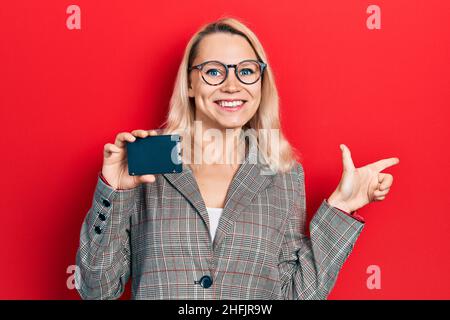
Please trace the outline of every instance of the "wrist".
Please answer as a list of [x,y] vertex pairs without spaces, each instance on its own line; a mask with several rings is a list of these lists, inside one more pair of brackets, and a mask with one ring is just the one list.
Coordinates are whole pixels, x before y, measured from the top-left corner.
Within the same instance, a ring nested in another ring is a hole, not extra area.
[[340,196],[334,193],[327,199],[328,204],[333,207],[337,208],[350,214],[351,214],[353,210],[346,204],[346,202],[341,199]]
[[114,186],[110,183],[109,183],[107,178],[103,175],[102,171],[101,170],[99,175],[103,182],[107,185],[113,188],[113,189],[117,189],[118,188]]

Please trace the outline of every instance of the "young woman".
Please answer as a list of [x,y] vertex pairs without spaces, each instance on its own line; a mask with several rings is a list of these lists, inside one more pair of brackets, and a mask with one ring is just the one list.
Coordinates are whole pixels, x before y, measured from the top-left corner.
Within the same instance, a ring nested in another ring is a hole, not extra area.
[[[132,276],[132,299],[325,299],[334,285],[338,273],[353,247],[364,225],[364,220],[355,213],[358,209],[373,201],[384,200],[394,178],[380,171],[399,162],[398,158],[385,159],[355,169],[348,147],[341,145],[344,171],[339,185],[330,197],[322,202],[310,224],[310,237],[305,236],[306,209],[303,166],[295,159],[295,152],[283,135],[280,127],[278,97],[271,68],[261,44],[254,33],[236,19],[224,18],[203,27],[188,43],[178,73],[167,119],[160,133],[154,130],[137,130],[118,134],[114,143],[105,144],[103,166],[99,176],[91,207],[82,226],[79,249],[76,257],[80,272],[79,294],[85,299],[116,299],[122,295],[127,280]],[[179,133],[183,136],[183,172],[157,175],[129,176],[126,158],[126,143],[133,143],[137,137],[159,134]]]

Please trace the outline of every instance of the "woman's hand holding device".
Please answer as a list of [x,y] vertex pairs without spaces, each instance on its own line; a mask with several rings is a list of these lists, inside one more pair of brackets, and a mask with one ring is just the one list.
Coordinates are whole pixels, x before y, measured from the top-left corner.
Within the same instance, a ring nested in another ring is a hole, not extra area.
[[102,171],[103,176],[114,189],[131,189],[136,187],[143,183],[152,183],[156,180],[154,174],[136,175],[131,176],[128,172],[127,149],[127,143],[133,143],[136,139],[136,137],[145,138],[148,136],[153,136],[158,134],[155,130],[135,130],[130,133],[128,132],[122,132],[117,135],[114,144],[110,143],[105,144],[104,149],[104,155]]

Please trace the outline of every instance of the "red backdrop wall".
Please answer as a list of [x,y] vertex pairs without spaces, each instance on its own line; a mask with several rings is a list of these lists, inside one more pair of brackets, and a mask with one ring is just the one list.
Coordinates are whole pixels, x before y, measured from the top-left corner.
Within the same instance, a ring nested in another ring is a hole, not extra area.
[[[2,275],[0,299],[79,299],[77,292],[66,287],[67,267],[74,264],[82,220],[90,206],[98,172],[101,168],[103,144],[114,141],[117,132],[158,127],[164,119],[181,55],[189,38],[203,24],[225,15],[239,18],[257,33],[267,52],[270,65],[275,75],[281,99],[282,119],[288,139],[301,151],[304,161],[308,215],[314,214],[323,198],[328,197],[340,181],[342,166],[340,142],[349,146],[356,167],[387,157],[399,156],[400,164],[384,171],[394,175],[394,183],[385,201],[370,204],[358,211],[366,220],[366,226],[339,277],[329,299],[345,299],[450,298],[449,148],[450,0],[349,1],[228,1],[224,2],[167,0],[157,3],[149,1],[30,1],[3,1],[0,8],[0,117],[2,126],[0,163],[2,170],[0,206],[2,232],[0,236],[0,270]],[[81,9],[81,30],[70,30],[66,27],[67,7],[76,3]],[[366,25],[367,7],[376,3],[381,9],[381,29],[369,30]],[[367,288],[367,268],[372,265],[380,266],[381,289]],[[129,298],[129,289],[123,298]]]

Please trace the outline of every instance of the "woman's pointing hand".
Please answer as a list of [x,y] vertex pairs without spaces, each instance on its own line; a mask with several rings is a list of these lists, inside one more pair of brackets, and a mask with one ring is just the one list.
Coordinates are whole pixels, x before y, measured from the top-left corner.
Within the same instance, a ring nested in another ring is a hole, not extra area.
[[350,213],[359,209],[371,202],[384,200],[393,182],[393,175],[380,172],[385,169],[399,163],[399,158],[394,157],[380,160],[359,168],[355,168],[350,151],[346,145],[342,144],[340,146],[342,152],[343,170],[341,181],[336,189],[327,201],[330,205]]

